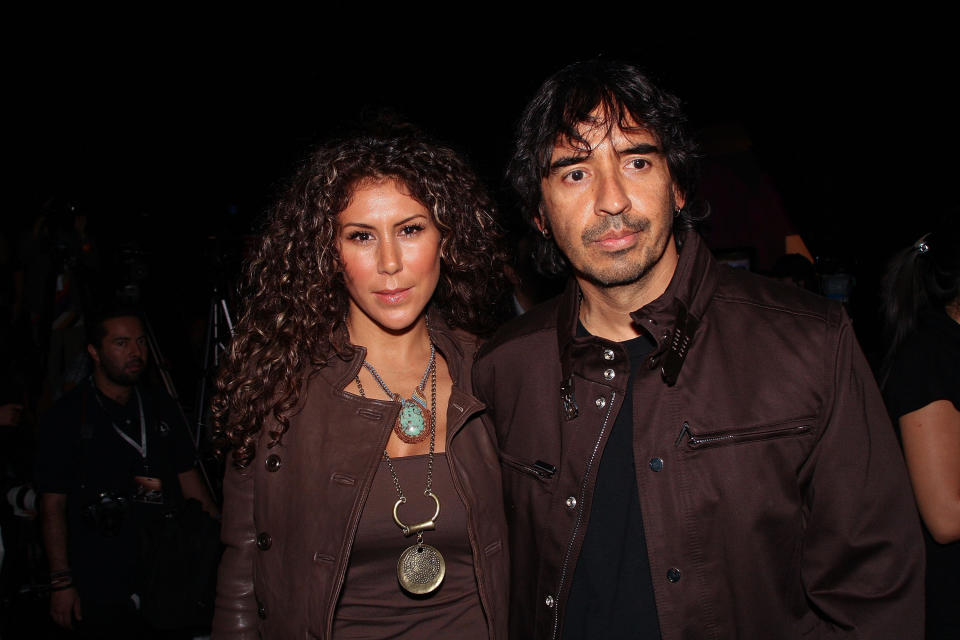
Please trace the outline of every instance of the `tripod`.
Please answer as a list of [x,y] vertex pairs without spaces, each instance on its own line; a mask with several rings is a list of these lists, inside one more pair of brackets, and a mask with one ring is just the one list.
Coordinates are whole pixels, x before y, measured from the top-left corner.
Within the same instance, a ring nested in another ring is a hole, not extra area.
[[[163,358],[157,338],[147,315],[143,313],[142,317],[150,353],[157,365],[157,369],[168,395],[173,399],[189,435],[194,451],[194,457],[205,484],[211,496],[215,498],[218,494],[213,491],[213,487],[209,475],[200,455],[200,433],[198,428],[191,431],[190,423],[187,419],[168,368],[167,361]],[[202,407],[198,407],[198,414],[203,415]]]
[[199,446],[201,432],[208,427],[208,419],[209,413],[207,388],[220,363],[222,357],[228,347],[229,341],[233,334],[233,322],[225,299],[220,296],[218,289],[214,286],[210,299],[205,337],[203,368],[198,386],[197,401],[197,419],[194,434],[197,446]]

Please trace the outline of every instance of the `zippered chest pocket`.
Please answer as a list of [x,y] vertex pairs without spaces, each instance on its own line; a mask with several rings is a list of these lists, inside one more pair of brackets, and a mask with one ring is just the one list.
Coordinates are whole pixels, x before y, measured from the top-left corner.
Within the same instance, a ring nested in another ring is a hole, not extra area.
[[802,436],[812,433],[816,417],[808,416],[787,421],[741,428],[715,429],[708,426],[684,420],[674,446],[688,450],[695,450],[744,444]]

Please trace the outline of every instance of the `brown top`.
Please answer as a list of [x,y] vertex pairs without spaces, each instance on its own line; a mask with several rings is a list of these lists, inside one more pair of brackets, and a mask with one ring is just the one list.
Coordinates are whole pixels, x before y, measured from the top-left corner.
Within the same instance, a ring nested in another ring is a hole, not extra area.
[[[424,532],[424,543],[435,547],[443,556],[446,566],[445,578],[437,590],[425,596],[412,596],[401,589],[396,576],[397,561],[404,549],[416,543],[416,535],[405,538],[393,519],[392,510],[398,496],[387,463],[382,460],[377,471],[358,526],[340,599],[335,615],[333,636],[336,640],[347,639],[397,638],[456,637],[460,640],[488,639],[487,625],[480,604],[467,530],[466,511],[453,485],[448,461],[444,454],[434,454],[433,490],[440,502],[441,509],[436,521],[436,530]],[[401,520],[408,524],[423,522],[434,514],[435,503],[424,495],[428,455],[419,455],[394,459],[393,463],[407,502],[398,509]]]

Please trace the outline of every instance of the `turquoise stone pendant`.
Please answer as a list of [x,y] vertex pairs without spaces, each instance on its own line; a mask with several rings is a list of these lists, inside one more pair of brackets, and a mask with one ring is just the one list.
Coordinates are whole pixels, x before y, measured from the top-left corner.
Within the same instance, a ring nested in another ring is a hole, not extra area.
[[394,426],[394,431],[403,442],[410,444],[415,444],[423,441],[428,436],[431,415],[420,389],[416,389],[410,399],[400,399],[401,408]]

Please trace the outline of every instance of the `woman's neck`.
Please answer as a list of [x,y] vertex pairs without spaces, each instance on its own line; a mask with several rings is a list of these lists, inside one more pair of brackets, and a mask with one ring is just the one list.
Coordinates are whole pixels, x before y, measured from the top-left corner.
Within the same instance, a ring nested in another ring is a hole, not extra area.
[[425,361],[429,358],[430,340],[425,316],[421,316],[418,321],[403,331],[390,331],[378,325],[362,314],[349,314],[347,324],[351,343],[366,348],[366,361],[385,369],[398,368],[402,369],[406,363]]

